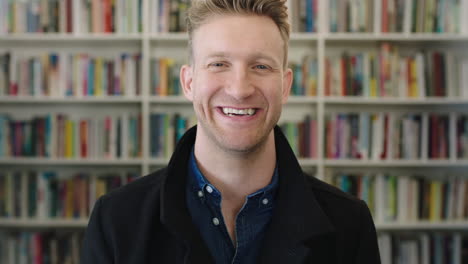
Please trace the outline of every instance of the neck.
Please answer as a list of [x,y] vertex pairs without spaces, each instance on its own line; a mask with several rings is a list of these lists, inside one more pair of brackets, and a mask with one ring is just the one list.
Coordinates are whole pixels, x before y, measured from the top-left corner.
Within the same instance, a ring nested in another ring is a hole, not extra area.
[[204,176],[221,192],[224,201],[229,200],[235,200],[244,202],[246,196],[264,187],[270,183],[274,170],[276,162],[276,155],[274,137],[274,133],[272,130],[266,141],[253,151],[248,153],[241,153],[222,150],[202,133],[197,133],[197,137],[195,143],[195,156],[199,167]]

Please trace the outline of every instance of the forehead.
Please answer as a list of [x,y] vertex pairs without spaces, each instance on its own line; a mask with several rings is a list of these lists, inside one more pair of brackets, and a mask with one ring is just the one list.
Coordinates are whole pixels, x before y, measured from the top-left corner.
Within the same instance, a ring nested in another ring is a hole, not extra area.
[[262,54],[282,60],[284,43],[279,30],[273,20],[265,16],[245,15],[218,15],[209,19],[194,32],[193,37],[193,55],[197,58],[202,58],[216,54],[226,54],[232,56],[246,56]]

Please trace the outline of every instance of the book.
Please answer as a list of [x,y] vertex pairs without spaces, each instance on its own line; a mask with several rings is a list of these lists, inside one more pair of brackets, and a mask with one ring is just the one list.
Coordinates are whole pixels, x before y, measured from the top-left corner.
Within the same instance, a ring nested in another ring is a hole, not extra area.
[[171,113],[153,112],[150,116],[150,137],[151,141],[150,150],[150,155],[155,158],[168,158],[171,156],[178,141],[187,130],[197,123],[195,116],[186,116],[179,113],[169,114]]
[[[27,120],[15,120],[6,115],[0,115],[0,157],[32,157],[78,159],[102,158],[111,159],[137,158],[142,156],[141,133],[141,119],[140,114],[130,114],[73,118],[66,114],[52,113],[48,115]],[[130,124],[125,127],[121,124]]]
[[137,66],[141,63],[141,55],[125,53],[113,58],[97,56],[85,53],[73,54],[62,52],[53,52],[34,55],[6,54],[0,57],[0,88],[0,96],[62,97],[112,96],[134,97],[140,95],[141,89],[141,67]]
[[23,231],[19,232],[7,231],[0,232],[0,250],[2,254],[0,257],[0,263],[69,263],[78,264],[80,261],[81,242],[84,236],[83,231]]
[[458,221],[468,219],[467,202],[467,196],[466,187],[468,183],[461,174],[454,174],[444,178],[436,178],[430,174],[425,175],[417,174],[375,173],[363,173],[331,172],[326,175],[326,181],[336,186],[346,192],[366,202],[376,222],[399,223],[422,221],[438,222],[443,221]]
[[292,149],[299,158],[306,158],[313,159],[317,158],[317,137],[318,137],[316,129],[317,127],[317,121],[315,117],[308,115],[306,115],[302,121],[298,122],[283,122],[279,123],[279,126],[282,130],[286,137]]
[[396,46],[383,43],[378,54],[374,51],[353,53],[345,52],[339,55],[328,55],[325,60],[325,79],[324,86],[325,96],[346,96],[410,98],[445,97],[460,97],[464,98],[468,95],[465,91],[463,84],[468,74],[468,60],[463,56],[457,56],[449,51],[436,51],[416,52],[411,55],[403,55]]
[[328,1],[329,21],[328,28],[329,32],[373,32],[374,2],[375,1],[361,0],[332,0]]

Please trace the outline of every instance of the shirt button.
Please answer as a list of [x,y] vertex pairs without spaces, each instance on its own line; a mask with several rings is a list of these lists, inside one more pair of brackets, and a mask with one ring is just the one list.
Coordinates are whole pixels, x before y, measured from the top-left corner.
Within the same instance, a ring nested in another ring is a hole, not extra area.
[[219,225],[219,219],[215,217],[215,218],[212,219],[214,225],[217,226]]
[[268,204],[269,200],[266,198],[265,197],[262,201],[263,204],[266,205]]
[[213,192],[213,188],[211,186],[207,186],[206,189],[206,190],[208,193],[212,193]]
[[198,193],[198,197],[201,197],[199,198],[203,197],[203,191],[199,190]]

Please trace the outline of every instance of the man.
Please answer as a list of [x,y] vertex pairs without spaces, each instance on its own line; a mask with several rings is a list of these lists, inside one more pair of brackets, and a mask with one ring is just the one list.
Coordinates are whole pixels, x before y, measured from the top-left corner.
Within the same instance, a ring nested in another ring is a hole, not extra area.
[[282,263],[373,264],[380,263],[375,228],[367,206],[363,202],[343,193],[337,189],[303,173],[285,138],[276,125],[291,88],[292,72],[287,67],[287,54],[289,31],[284,0],[193,0],[188,16],[190,64],[182,67],[180,75],[184,94],[192,102],[198,121],[198,126],[189,130],[179,142],[167,168],[157,171],[99,199],[94,208],[85,237],[82,262],[87,264],[128,263]]

